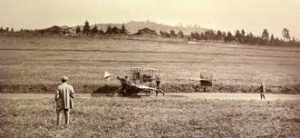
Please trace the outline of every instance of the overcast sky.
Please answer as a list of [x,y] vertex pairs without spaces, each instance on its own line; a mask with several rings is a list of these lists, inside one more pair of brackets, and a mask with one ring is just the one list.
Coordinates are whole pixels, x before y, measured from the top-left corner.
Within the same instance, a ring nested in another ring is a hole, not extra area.
[[276,35],[281,36],[282,27],[285,27],[289,29],[292,36],[300,39],[300,0],[0,0],[0,26],[7,27],[13,27],[17,29],[23,28],[32,29],[49,27],[53,25],[75,25],[82,24],[87,19],[91,24],[98,23],[122,23],[134,20],[137,21],[143,21],[148,20],[166,24],[174,25],[181,24],[185,25],[189,24],[194,25],[196,24],[203,27],[214,29],[220,29],[226,31],[233,31],[237,29],[245,29],[247,33],[250,31],[258,35],[265,28]]

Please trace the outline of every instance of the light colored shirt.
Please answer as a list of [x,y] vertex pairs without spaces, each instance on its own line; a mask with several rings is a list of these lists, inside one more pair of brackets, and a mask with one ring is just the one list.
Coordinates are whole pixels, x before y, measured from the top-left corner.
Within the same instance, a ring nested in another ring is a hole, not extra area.
[[73,87],[65,82],[65,83],[60,84],[57,89],[55,96],[55,98],[57,106],[57,110],[68,109],[72,109],[73,107],[73,106],[72,98],[74,98],[74,91]]

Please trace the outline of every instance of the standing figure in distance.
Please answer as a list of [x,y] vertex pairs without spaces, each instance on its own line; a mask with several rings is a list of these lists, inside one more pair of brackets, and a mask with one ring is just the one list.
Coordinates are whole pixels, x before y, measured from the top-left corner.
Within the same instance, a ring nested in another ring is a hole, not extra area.
[[64,76],[63,76],[61,80],[62,82],[63,83],[58,86],[55,96],[56,105],[57,117],[57,125],[60,125],[61,123],[62,117],[62,113],[64,113],[65,119],[65,124],[68,125],[69,125],[70,113],[70,109],[74,108],[73,107],[73,103],[72,98],[74,98],[74,90],[72,86],[68,84],[67,85],[68,77]]
[[117,77],[117,78],[120,82],[122,86],[121,90],[124,96],[126,96],[128,94],[127,89],[127,85],[129,85],[128,78],[126,75],[124,78]]
[[156,85],[156,89],[159,91],[156,91],[156,96],[158,96],[158,92],[162,93],[164,97],[164,95],[165,95],[163,91],[162,91],[160,86],[161,82],[159,75],[158,77],[157,75],[155,79]]
[[261,82],[261,86],[259,88],[261,100],[264,99],[265,99],[265,86],[263,82]]

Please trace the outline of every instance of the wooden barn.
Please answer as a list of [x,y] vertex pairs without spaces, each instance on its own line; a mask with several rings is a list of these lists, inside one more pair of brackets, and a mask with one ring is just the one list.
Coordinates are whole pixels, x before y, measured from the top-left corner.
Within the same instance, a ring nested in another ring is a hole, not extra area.
[[156,31],[148,28],[145,28],[138,30],[139,31],[135,34],[138,35],[157,35]]
[[57,26],[53,26],[51,27],[50,27],[46,29],[42,30],[43,31],[46,33],[53,34],[66,34],[67,30],[67,29]]
[[123,33],[122,30],[116,27],[114,27],[106,31],[106,34],[122,34]]

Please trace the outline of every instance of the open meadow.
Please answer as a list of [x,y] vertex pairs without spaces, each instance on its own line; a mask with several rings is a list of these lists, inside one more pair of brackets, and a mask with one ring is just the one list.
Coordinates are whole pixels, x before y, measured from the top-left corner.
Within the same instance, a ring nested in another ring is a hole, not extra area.
[[0,123],[1,121],[0,137],[298,137],[300,134],[300,116],[299,100],[224,100],[198,99],[182,97],[161,97],[152,98],[148,97],[138,98],[108,97],[77,97],[75,100],[75,108],[71,112],[71,123],[69,127],[64,126],[56,126],[56,120],[55,103],[53,97],[32,97],[24,95],[9,97],[2,97],[0,104]]
[[0,138],[300,138],[300,0],[150,0],[0,0]]
[[[164,91],[180,92],[186,92],[201,91],[198,86],[198,82],[190,80],[198,77],[200,73],[212,74],[214,86],[208,91],[219,92],[254,92],[258,87],[260,82],[265,81],[267,92],[278,93],[299,93],[300,85],[300,48],[296,47],[287,47],[253,46],[229,44],[208,43],[200,42],[191,44],[184,40],[171,41],[156,39],[113,39],[81,38],[63,38],[53,37],[29,38],[7,37],[0,37],[0,83],[1,87],[0,91],[6,93],[37,93],[54,92],[56,84],[59,84],[61,76],[66,75],[70,77],[70,82],[79,93],[90,93],[101,90],[105,83],[102,73],[106,70],[114,74],[122,76],[129,72],[131,67],[147,67],[156,68],[160,70],[161,77]],[[117,81],[113,80],[108,83],[114,86],[120,85]]]
[[[0,137],[299,137],[300,128],[299,88],[300,81],[300,48],[292,47],[243,46],[232,44],[224,44],[199,42],[190,44],[186,41],[135,39],[105,39],[83,38],[21,38],[9,37],[0,39],[0,93],[45,93],[43,94],[0,94]],[[138,98],[110,97],[96,94],[116,90],[120,85],[118,81],[114,80],[107,82],[103,78],[103,72],[107,71],[122,76],[129,72],[129,68],[138,66],[156,68],[160,70],[164,90],[168,92],[165,96],[152,97],[144,96]],[[70,82],[75,88],[75,93],[88,93],[84,94],[78,94],[74,101],[75,108],[71,112],[71,123],[69,127],[63,126],[56,126],[56,118],[54,92],[63,75],[69,76]],[[200,91],[198,83],[190,79],[199,77],[200,73],[213,74],[213,87],[208,90],[216,93],[175,93]],[[265,82],[267,89],[267,93],[297,93],[296,95],[278,94],[266,94],[266,100],[259,100],[259,95],[253,93],[261,81]],[[234,92],[241,92],[253,94],[232,94]]]

